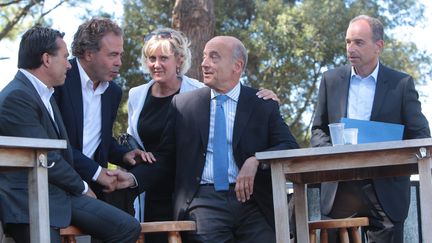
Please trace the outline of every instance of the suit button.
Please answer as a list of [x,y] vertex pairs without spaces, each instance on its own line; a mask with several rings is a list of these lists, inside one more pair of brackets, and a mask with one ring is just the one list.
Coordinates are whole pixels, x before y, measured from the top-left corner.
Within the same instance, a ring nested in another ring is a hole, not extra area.
[[204,157],[206,157],[206,153],[204,151],[203,156]]
[[196,177],[196,181],[200,182],[201,180],[201,178],[200,177]]

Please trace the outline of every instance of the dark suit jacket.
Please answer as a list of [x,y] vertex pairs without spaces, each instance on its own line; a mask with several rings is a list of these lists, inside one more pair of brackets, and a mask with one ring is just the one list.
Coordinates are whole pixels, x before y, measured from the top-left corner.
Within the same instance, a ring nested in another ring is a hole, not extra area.
[[[370,120],[384,122],[401,124],[405,126],[403,139],[423,138],[430,137],[429,125],[427,120],[421,111],[421,105],[418,99],[418,94],[415,89],[412,77],[408,75],[389,68],[380,64],[377,80],[376,88]],[[324,72],[319,91],[317,110],[315,115],[312,130],[311,146],[330,146],[328,123],[339,122],[341,118],[347,116],[347,109],[349,86],[351,75],[351,67],[349,65]],[[377,193],[378,199],[387,215],[394,221],[400,221],[405,219],[407,215],[410,201],[409,177],[397,177],[393,178],[377,179],[372,180]],[[330,212],[336,191],[321,191],[322,198],[329,198],[322,200],[322,213],[325,215]]]
[[[201,178],[204,167],[209,134],[210,112],[210,89],[206,87],[196,90],[176,95],[173,99],[168,119],[167,127],[163,134],[161,144],[156,154],[158,161],[152,165],[140,165],[131,171],[139,181],[139,189],[143,191],[152,186],[151,181],[160,174],[170,174],[160,170],[154,171],[155,167],[162,166],[166,170],[175,170],[174,219],[182,219],[200,185]],[[237,107],[233,135],[233,150],[235,161],[240,170],[245,160],[260,151],[299,148],[288,127],[280,116],[279,108],[276,102],[262,100],[255,95],[256,90],[242,86]],[[274,220],[270,171],[258,169],[255,179],[254,197],[259,207],[270,223],[274,226]]]
[[[59,112],[53,97],[50,101],[55,115],[58,133],[54,124],[37,91],[24,74],[19,71],[15,77],[0,93],[0,135],[5,136],[13,136],[39,138],[60,139],[67,139],[66,131]],[[71,217],[71,206],[70,195],[80,195],[84,190],[84,185],[81,177],[77,174],[73,168],[72,151],[69,144],[66,150],[48,152],[48,163],[55,162],[54,166],[48,170],[50,225],[56,227],[65,227],[69,225]],[[18,171],[0,173],[0,211],[3,223],[29,223],[28,202],[28,192],[27,171]]]
[[64,85],[56,88],[54,95],[62,115],[73,150],[75,168],[84,180],[90,183],[99,165],[105,168],[107,167],[107,162],[111,162],[126,167],[122,162],[122,157],[129,150],[118,145],[112,134],[112,130],[121,98],[122,94],[121,88],[113,82],[109,82],[109,86],[102,96],[102,115],[101,119],[102,123],[101,130],[101,142],[95,153],[94,160],[90,159],[82,153],[83,147],[83,102],[81,81],[77,64],[77,60],[75,58],[70,61],[72,68],[67,72],[67,76]]

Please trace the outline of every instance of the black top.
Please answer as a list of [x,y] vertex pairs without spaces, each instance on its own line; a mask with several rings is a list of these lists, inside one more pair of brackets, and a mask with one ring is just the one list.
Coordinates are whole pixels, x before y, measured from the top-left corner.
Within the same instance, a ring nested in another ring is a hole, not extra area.
[[143,142],[146,151],[153,152],[155,151],[160,141],[162,133],[166,125],[169,106],[174,95],[178,94],[179,90],[175,93],[169,96],[165,97],[154,97],[151,93],[152,86],[149,91],[147,96],[142,110],[139,117],[138,122],[138,133],[142,142]]

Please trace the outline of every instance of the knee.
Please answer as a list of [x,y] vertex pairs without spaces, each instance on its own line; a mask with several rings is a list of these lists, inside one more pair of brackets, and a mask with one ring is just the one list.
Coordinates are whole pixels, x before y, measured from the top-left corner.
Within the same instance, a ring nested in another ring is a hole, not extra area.
[[119,228],[118,230],[120,230],[122,235],[127,238],[139,239],[138,238],[141,232],[141,228],[140,223],[134,218],[132,216],[129,220],[125,220]]

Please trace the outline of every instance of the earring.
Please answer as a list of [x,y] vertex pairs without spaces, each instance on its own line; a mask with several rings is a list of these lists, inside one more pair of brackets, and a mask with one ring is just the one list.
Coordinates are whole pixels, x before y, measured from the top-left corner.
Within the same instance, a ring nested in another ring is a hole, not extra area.
[[180,67],[177,67],[176,70],[177,75],[181,74],[180,73]]

